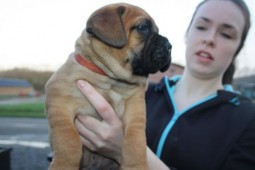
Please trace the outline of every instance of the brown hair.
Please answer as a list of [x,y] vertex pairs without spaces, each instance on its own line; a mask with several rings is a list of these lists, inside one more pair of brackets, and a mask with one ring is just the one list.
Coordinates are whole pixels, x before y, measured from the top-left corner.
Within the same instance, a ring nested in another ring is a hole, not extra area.
[[[222,83],[225,84],[232,84],[233,78],[235,71],[235,60],[237,56],[243,47],[248,33],[251,25],[250,18],[250,13],[248,8],[246,4],[243,0],[224,0],[226,1],[230,1],[237,5],[242,12],[245,20],[245,23],[243,33],[241,39],[241,41],[238,48],[233,57],[233,59],[232,61],[225,72],[223,76]],[[197,12],[199,8],[200,7],[205,3],[211,0],[205,0],[198,4],[198,5],[193,15],[190,23],[187,30],[187,33],[190,28],[191,24],[192,23]]]

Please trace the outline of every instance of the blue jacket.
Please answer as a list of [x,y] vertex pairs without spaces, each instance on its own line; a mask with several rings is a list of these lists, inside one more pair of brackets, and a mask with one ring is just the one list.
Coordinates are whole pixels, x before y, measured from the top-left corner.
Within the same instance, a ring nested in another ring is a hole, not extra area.
[[166,77],[157,84],[150,84],[146,94],[147,118],[146,132],[148,145],[157,156],[166,164],[173,169],[182,170],[255,170],[255,104],[248,99],[232,91],[229,85],[225,90],[218,90],[217,93],[205,99],[182,111],[177,110],[173,97],[173,92],[177,78],[170,80]]

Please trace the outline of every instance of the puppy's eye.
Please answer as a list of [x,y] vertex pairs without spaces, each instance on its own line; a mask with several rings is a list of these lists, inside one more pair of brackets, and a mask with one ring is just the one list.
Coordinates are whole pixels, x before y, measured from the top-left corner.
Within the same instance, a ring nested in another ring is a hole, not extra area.
[[151,25],[148,23],[143,23],[141,24],[136,27],[137,31],[143,34],[148,34],[149,33],[151,29]]
[[150,28],[148,26],[147,24],[141,24],[143,25],[139,25],[137,29],[140,31],[144,31]]

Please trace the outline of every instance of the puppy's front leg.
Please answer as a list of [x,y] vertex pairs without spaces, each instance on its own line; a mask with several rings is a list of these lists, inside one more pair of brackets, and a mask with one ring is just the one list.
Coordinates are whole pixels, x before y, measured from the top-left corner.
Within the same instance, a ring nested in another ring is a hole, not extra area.
[[144,95],[141,90],[142,94],[138,94],[133,97],[129,100],[127,101],[125,114],[124,114],[123,118],[124,126],[124,135],[125,135],[122,147],[122,156],[121,169],[124,170],[146,170],[148,169],[147,165],[146,152],[147,143],[146,145],[145,126],[145,121],[146,117],[145,112],[145,104]]
[[82,156],[82,144],[79,138],[79,136],[75,128],[73,123],[73,119],[71,115],[62,111],[66,109],[65,108],[61,107],[63,108],[55,109],[49,109],[48,112],[48,117],[51,128],[51,140],[54,153],[53,158],[53,160],[49,168],[49,170],[78,170],[79,168],[80,161]]

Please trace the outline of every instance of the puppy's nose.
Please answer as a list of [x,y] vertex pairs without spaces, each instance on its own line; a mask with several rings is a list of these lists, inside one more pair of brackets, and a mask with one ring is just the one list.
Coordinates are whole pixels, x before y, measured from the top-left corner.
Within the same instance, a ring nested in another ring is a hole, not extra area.
[[165,49],[170,52],[172,48],[172,46],[168,39],[165,37],[161,37],[163,38],[164,46]]
[[171,51],[172,47],[172,45],[168,42],[166,45],[166,48],[169,50],[167,51]]

